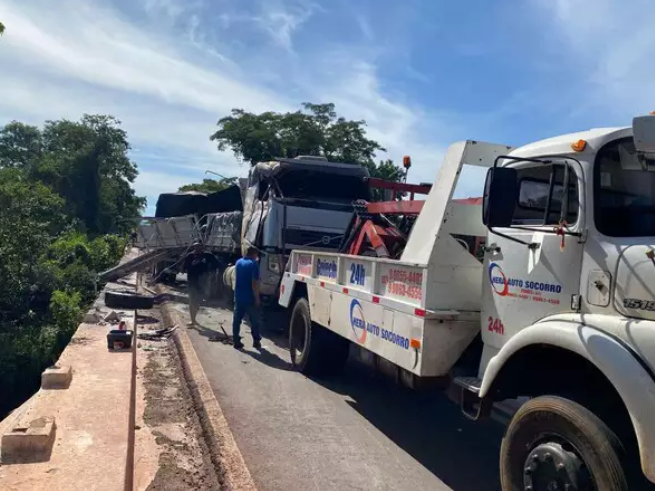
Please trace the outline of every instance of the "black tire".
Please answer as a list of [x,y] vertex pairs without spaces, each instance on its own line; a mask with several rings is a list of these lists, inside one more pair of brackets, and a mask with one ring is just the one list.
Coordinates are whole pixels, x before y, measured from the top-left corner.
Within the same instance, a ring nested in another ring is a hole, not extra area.
[[295,369],[308,376],[318,376],[335,375],[342,370],[348,358],[349,346],[349,341],[311,321],[309,304],[307,298],[301,298],[296,303],[292,311],[289,330],[289,345],[292,365]]
[[145,295],[137,293],[133,293],[112,291],[105,291],[105,305],[110,308],[114,309],[135,310],[145,310],[152,309],[154,305],[154,297],[149,295]]
[[[619,439],[608,426],[589,410],[574,401],[557,396],[544,396],[527,401],[515,414],[508,427],[501,448],[500,464],[502,491],[509,491],[548,491],[552,489],[565,489],[565,484],[570,484],[569,489],[584,491],[628,491],[628,479],[623,466],[625,451]],[[560,464],[564,465],[564,469],[557,469]],[[558,487],[552,486],[555,481]]]

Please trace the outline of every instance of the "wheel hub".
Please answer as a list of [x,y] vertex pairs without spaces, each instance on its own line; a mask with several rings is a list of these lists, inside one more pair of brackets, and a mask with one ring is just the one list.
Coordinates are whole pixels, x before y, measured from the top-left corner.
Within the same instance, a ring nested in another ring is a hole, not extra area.
[[524,491],[594,491],[594,487],[590,478],[589,473],[583,461],[572,451],[566,449],[558,443],[551,442],[541,444],[534,448],[527,457],[524,470]]

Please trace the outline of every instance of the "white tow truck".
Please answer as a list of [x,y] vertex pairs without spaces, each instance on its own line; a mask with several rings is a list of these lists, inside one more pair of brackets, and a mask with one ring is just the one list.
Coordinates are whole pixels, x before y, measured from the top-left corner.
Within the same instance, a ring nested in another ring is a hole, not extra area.
[[[354,344],[361,357],[413,388],[425,381],[445,382],[458,388],[463,412],[475,420],[489,415],[495,402],[511,399],[524,400],[509,422],[500,452],[500,477],[503,491],[595,490],[614,491],[649,489],[655,481],[655,194],[655,116],[636,117],[631,128],[595,130],[555,137],[518,148],[472,141],[459,142],[451,145],[399,259],[293,250],[281,287],[280,305],[291,309],[289,335],[292,364],[307,375],[327,375],[341,370]],[[483,204],[466,204],[452,198],[463,165],[488,167]],[[482,263],[460,245],[453,234],[487,238]]]

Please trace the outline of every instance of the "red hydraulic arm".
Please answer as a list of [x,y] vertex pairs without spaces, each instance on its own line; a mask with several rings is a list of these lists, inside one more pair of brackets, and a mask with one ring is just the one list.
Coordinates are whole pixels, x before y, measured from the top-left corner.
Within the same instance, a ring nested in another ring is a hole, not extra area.
[[[406,239],[393,223],[383,216],[387,215],[418,216],[426,201],[413,199],[416,194],[427,195],[433,186],[424,184],[409,184],[402,182],[395,182],[374,178],[369,178],[368,183],[371,188],[383,189],[392,191],[392,201],[360,202],[356,205],[357,214],[350,228],[350,238],[346,242],[346,253],[354,255],[374,254],[379,257],[390,257],[392,249],[398,251],[398,246],[403,247]],[[482,198],[454,200],[464,204],[478,204],[482,203]],[[398,193],[409,193],[409,200],[397,200]],[[481,238],[475,238],[475,250],[477,250]]]

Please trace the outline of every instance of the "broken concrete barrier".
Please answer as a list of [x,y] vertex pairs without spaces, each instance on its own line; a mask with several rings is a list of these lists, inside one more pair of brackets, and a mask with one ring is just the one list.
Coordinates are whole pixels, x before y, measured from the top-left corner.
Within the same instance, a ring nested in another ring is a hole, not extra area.
[[56,365],[46,369],[42,374],[41,383],[41,388],[47,390],[66,389],[69,387],[72,380],[72,367],[68,366],[60,366]]
[[40,462],[49,460],[55,438],[56,430],[55,418],[51,417],[41,417],[26,424],[19,422],[13,426],[9,431],[2,435],[1,443],[2,463],[27,463]]

